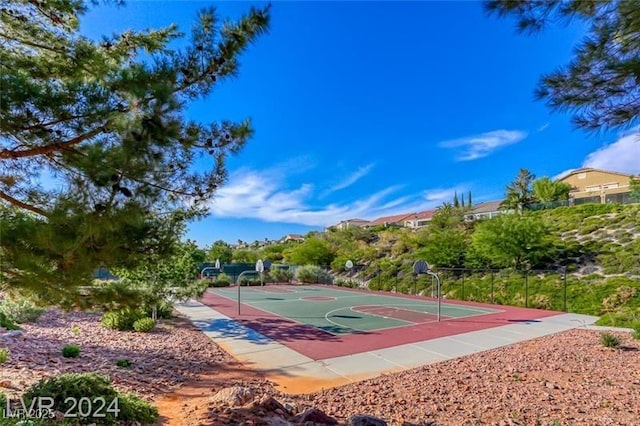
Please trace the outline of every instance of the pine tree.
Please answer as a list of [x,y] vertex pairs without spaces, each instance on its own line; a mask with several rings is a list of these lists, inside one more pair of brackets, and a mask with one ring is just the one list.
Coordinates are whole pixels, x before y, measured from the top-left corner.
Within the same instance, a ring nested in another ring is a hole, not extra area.
[[[168,49],[168,44],[180,36],[176,27],[137,32],[129,31],[94,41],[79,34],[79,23],[90,2],[79,0],[19,0],[1,5],[0,12],[0,272],[0,286],[6,290],[25,292],[49,302],[75,304],[79,298],[79,286],[91,284],[91,273],[97,266],[134,266],[149,253],[160,254],[173,245],[167,243],[184,230],[184,220],[206,213],[206,206],[218,186],[226,180],[225,159],[240,150],[253,132],[249,122],[234,123],[229,121],[200,123],[189,120],[184,113],[190,102],[206,97],[220,82],[238,73],[240,54],[268,28],[269,8],[251,10],[236,22],[220,24],[213,8],[201,11],[184,50]],[[197,172],[193,166],[202,157],[208,157],[209,169]],[[57,184],[55,189],[38,184],[44,180],[53,178]]]
[[528,204],[532,203],[535,199],[532,188],[532,184],[536,176],[526,169],[520,169],[518,175],[514,181],[506,187],[506,191],[505,198],[500,206],[502,208],[515,210],[521,214],[524,209]]
[[585,36],[574,50],[574,57],[569,64],[543,77],[536,91],[536,97],[545,100],[553,109],[574,111],[573,122],[580,128],[594,130],[634,126],[640,117],[640,85],[638,81],[640,66],[638,59],[640,52],[640,3],[636,0],[587,1],[581,0],[548,1],[528,0],[489,0],[484,3],[487,10],[500,16],[512,16],[516,18],[519,31],[525,32],[539,32],[551,23],[580,22],[585,29]]
[[468,198],[467,207],[468,209],[472,209],[472,198],[471,191],[469,191],[468,194]]
[[453,207],[455,208],[459,208],[460,206],[459,200],[457,195],[457,191],[454,192]]

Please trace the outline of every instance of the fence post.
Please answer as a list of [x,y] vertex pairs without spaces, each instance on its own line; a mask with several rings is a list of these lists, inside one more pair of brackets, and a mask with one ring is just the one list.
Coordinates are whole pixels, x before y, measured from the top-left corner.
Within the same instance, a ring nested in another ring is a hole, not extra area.
[[524,275],[525,281],[525,307],[528,308],[528,279],[529,269],[525,270],[525,277]]
[[381,288],[381,274],[382,273],[378,272],[378,290],[382,289]]
[[465,297],[464,287],[465,281],[465,272],[463,269],[462,273],[462,277],[461,294],[461,300],[466,300]]
[[490,292],[491,304],[495,304],[494,301],[494,272],[492,269],[490,272]]
[[563,271],[563,279],[562,277],[563,283],[563,311],[567,313],[567,268],[565,267]]

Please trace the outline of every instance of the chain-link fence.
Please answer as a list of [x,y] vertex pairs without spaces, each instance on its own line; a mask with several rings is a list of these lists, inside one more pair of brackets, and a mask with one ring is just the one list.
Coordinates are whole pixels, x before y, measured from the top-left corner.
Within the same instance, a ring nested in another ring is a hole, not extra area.
[[440,268],[438,272],[442,282],[442,293],[444,297],[453,299],[469,301],[544,309],[567,311],[567,277],[564,270],[519,270],[506,269],[502,270],[480,269],[446,268]]

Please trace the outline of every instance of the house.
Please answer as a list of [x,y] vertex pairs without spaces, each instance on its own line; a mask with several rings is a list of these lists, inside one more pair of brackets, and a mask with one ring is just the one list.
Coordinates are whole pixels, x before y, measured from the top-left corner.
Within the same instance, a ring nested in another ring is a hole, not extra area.
[[337,229],[342,230],[354,227],[362,227],[367,226],[370,222],[366,220],[362,219],[350,219],[342,221],[336,225],[332,226]]
[[500,205],[502,202],[502,200],[498,200],[496,201],[492,201],[480,203],[476,204],[472,209],[472,210],[465,214],[465,220],[471,221],[476,220],[487,219],[495,217],[501,214],[507,213],[509,211],[500,210]]
[[426,226],[432,219],[436,212],[436,210],[426,210],[413,214],[409,217],[404,220],[404,225],[405,227],[417,229]]
[[405,220],[409,219],[413,216],[415,216],[415,213],[406,213],[397,215],[381,217],[369,222],[366,226],[368,227],[381,226],[405,226]]
[[302,235],[296,234],[288,234],[280,240],[282,241],[280,242],[297,241],[304,241],[304,237]]
[[557,180],[566,183],[572,187],[569,195],[574,204],[595,203],[629,203],[631,200],[630,195],[631,191],[630,186],[630,181],[631,175],[612,171],[608,171],[592,168],[581,168],[572,171]]

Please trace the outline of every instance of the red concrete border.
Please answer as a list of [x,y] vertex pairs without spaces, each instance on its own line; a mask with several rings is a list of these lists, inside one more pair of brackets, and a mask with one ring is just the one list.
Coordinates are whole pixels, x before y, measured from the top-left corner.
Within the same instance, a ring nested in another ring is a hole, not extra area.
[[[357,333],[337,336],[309,325],[298,323],[290,319],[267,312],[246,304],[242,304],[240,317],[237,313],[237,302],[207,291],[200,302],[250,328],[314,360],[318,360],[386,348],[501,326],[516,322],[534,321],[538,319],[561,314],[559,312],[507,306],[448,300],[453,304],[497,309],[502,312],[489,313],[471,317],[453,318],[442,321],[404,326],[391,329]],[[419,296],[398,295],[394,293],[381,292],[379,293],[408,299],[430,300]],[[347,291],[359,291],[354,289],[335,288]]]

